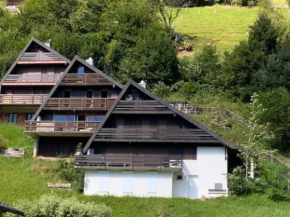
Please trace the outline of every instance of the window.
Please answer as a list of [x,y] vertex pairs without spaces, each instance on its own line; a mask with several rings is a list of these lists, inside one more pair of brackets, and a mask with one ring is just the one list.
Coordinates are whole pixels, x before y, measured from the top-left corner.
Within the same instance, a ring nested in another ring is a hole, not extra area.
[[177,175],[176,178],[177,181],[179,181],[183,180],[183,176],[181,175]]
[[99,173],[98,171],[99,177],[99,182],[98,191],[101,192],[108,192],[109,188],[109,172],[107,171],[100,171]]
[[108,94],[106,90],[102,90],[101,93],[101,98],[107,98],[107,96]]
[[54,121],[75,121],[75,116],[73,115],[59,114],[55,114],[54,117]]
[[96,121],[101,122],[103,120],[104,116],[105,115],[87,115],[87,121]]
[[150,193],[157,193],[158,186],[157,179],[157,175],[159,175],[155,172],[148,172],[147,175],[147,192]]
[[78,74],[84,74],[84,67],[82,66],[81,65],[78,69]]
[[132,193],[133,191],[133,172],[123,172],[123,193]]
[[17,115],[18,117],[17,113],[10,113],[8,117],[8,122],[11,123],[17,123]]
[[42,68],[42,74],[47,74],[47,68]]
[[32,113],[27,113],[26,116],[26,120],[29,121],[31,120],[34,114]]
[[223,190],[223,184],[221,183],[215,183],[215,190]]
[[87,93],[87,98],[92,98],[93,96],[93,91],[92,90],[88,90]]

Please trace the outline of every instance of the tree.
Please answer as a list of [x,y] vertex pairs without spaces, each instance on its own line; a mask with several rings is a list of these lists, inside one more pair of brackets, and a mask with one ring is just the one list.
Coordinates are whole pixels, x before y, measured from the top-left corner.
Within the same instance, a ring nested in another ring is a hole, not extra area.
[[290,88],[290,45],[288,44],[283,44],[276,55],[271,55],[267,61],[265,66],[259,71],[259,83],[262,90],[265,91],[271,90],[279,87],[283,87],[287,89],[289,92]]
[[259,73],[258,72],[265,64],[270,56],[276,53],[278,45],[279,34],[277,28],[273,25],[271,20],[268,16],[266,12],[261,12],[259,16],[254,25],[250,27],[249,36],[248,40],[242,42],[237,46],[234,49],[232,53],[226,53],[223,63],[223,79],[225,79],[225,88],[230,90],[236,95],[241,97],[245,101],[250,101],[250,96],[255,92],[260,91],[257,82]]
[[267,126],[267,128],[270,132],[274,134],[276,138],[280,139],[280,149],[284,151],[289,146],[290,126],[290,94],[286,89],[282,88],[277,88],[270,92],[264,93],[259,96],[258,101],[262,106],[262,111],[259,115],[259,123]]
[[205,83],[210,84],[214,86],[218,86],[219,82],[219,78],[221,71],[220,59],[215,47],[211,45],[205,45],[201,51],[196,53],[193,57],[185,57],[180,60],[180,72],[183,79],[183,80],[188,81],[196,82],[200,84],[204,84]]

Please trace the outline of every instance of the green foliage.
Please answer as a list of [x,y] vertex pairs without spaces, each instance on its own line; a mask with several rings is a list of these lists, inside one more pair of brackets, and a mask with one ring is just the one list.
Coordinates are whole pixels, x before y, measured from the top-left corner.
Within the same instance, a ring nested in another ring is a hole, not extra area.
[[250,101],[250,96],[255,92],[259,90],[259,88],[257,85],[258,71],[263,68],[268,59],[270,55],[274,54],[277,50],[279,36],[277,28],[273,24],[270,18],[267,13],[261,12],[257,20],[254,25],[250,27],[249,37],[247,41],[243,41],[239,45],[235,47],[232,53],[226,53],[225,58],[223,64],[223,73],[224,73],[222,77],[225,85],[224,88],[228,89],[235,95],[241,97],[245,101]]
[[267,61],[265,66],[259,71],[260,75],[259,74],[260,81],[259,81],[261,89],[264,91],[268,91],[279,87],[283,87],[287,89],[288,90],[290,90],[290,46],[287,44],[283,44],[276,55],[271,55]]
[[180,60],[180,72],[182,76],[183,80],[188,81],[197,82],[201,84],[205,83],[208,84],[217,86],[218,81],[218,77],[220,73],[221,69],[221,67],[219,59],[219,55],[217,52],[215,47],[210,45],[205,45],[201,51],[196,53],[193,57],[185,57]]
[[74,159],[68,159],[58,158],[56,165],[51,169],[54,177],[57,177],[57,179],[63,181],[71,183],[73,188],[78,191],[82,190],[84,186],[84,170],[74,168]]
[[[49,217],[67,217],[71,216],[82,217],[111,217],[111,209],[102,204],[84,203],[79,202],[75,197],[64,199],[52,194],[42,196],[39,200],[32,201],[28,200],[21,201],[15,205],[18,209],[25,211],[25,216],[30,217],[42,216]],[[7,215],[8,216],[14,216],[13,214]]]
[[246,193],[248,188],[247,183],[246,174],[244,169],[240,167],[236,167],[231,174],[228,175],[228,187],[230,192],[236,195],[241,195]]
[[153,93],[158,96],[162,98],[168,97],[170,93],[170,87],[166,85],[162,82],[158,82],[158,84],[155,84],[152,90]]
[[182,93],[184,97],[185,96],[186,99],[190,99],[195,94],[198,92],[198,84],[193,82],[185,82],[181,88],[180,91],[181,95]]
[[264,93],[259,96],[258,101],[263,109],[259,115],[259,122],[264,125],[267,126],[268,130],[281,140],[280,147],[281,150],[285,150],[289,146],[290,118],[290,94],[286,89],[282,88],[278,88],[270,92]]

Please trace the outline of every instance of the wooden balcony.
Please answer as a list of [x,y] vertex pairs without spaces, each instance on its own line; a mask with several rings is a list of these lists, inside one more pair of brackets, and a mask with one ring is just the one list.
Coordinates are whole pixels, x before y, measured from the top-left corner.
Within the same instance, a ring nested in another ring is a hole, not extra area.
[[44,101],[47,96],[47,94],[13,94],[9,95],[5,94],[0,94],[0,104],[3,105],[40,105]]
[[161,170],[180,171],[182,168],[182,155],[149,155],[145,156],[124,154],[108,154],[104,155],[100,154],[95,154],[91,155],[75,155],[75,168],[93,168],[106,169],[135,170],[133,169],[140,170]]
[[130,114],[134,113],[151,114],[156,114],[154,113],[161,114],[173,114],[173,112],[163,105],[158,102],[154,100],[131,100],[133,101],[127,100],[120,100],[120,101],[113,112],[115,114]]
[[62,74],[39,74],[35,75],[31,74],[10,74],[5,80],[3,84],[4,85],[20,85],[18,84],[25,85],[39,85],[40,82],[41,84],[42,85],[46,84],[49,85],[54,85],[59,79],[61,75]]
[[99,75],[95,73],[79,74],[76,73],[72,74],[67,74],[62,81],[61,84],[63,86],[69,85],[70,86],[75,86],[79,85],[83,86],[84,84],[88,86],[93,85],[98,85],[103,86],[112,85],[112,82],[110,82],[106,79]]
[[116,99],[106,98],[53,98],[49,99],[44,108],[44,110],[100,110],[105,111],[109,110],[112,105]]
[[72,132],[93,133],[94,131],[98,126],[100,122],[94,121],[26,121],[25,124],[25,131],[28,132],[50,132],[48,133],[55,132]]
[[48,52],[25,52],[17,63],[18,64],[57,64],[55,63],[65,64],[66,62],[56,55],[52,53]]
[[157,129],[159,128],[154,129],[147,127],[149,128],[128,128],[130,129],[122,128],[102,128],[98,134],[93,141],[107,141],[112,142],[110,141],[119,142],[171,142],[194,143],[218,143],[220,142],[205,132],[199,129]]

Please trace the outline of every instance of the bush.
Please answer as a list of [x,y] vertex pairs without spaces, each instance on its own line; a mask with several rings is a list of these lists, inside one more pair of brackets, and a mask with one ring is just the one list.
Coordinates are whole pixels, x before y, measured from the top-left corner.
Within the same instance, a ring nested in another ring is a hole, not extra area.
[[269,187],[271,188],[267,188],[265,191],[265,192],[269,199],[270,199],[276,202],[279,201],[283,200],[285,198],[285,194],[283,190],[273,187]]
[[158,96],[162,98],[168,97],[170,93],[170,87],[163,83],[164,82],[160,82],[157,84],[155,84],[152,90],[153,93]]
[[[72,198],[64,199],[52,194],[50,195],[44,195],[38,200],[31,201],[27,200],[22,201],[15,205],[18,209],[24,211],[26,217],[34,217],[38,216],[45,217],[67,217],[71,216],[78,217],[111,217],[111,209],[106,206],[102,204],[87,203],[83,203],[79,202],[76,198]],[[8,214],[9,217],[15,215]]]
[[180,93],[185,96],[186,99],[189,99],[195,95],[198,91],[198,84],[193,82],[187,82],[185,83],[184,83],[180,90]]
[[62,181],[70,182],[75,190],[79,190],[83,189],[84,179],[84,170],[76,169],[74,167],[74,163],[73,159],[69,159],[69,160],[61,158],[59,158],[54,168],[52,168],[52,174],[55,174],[57,179],[61,180]]
[[245,171],[244,169],[240,167],[236,167],[231,174],[228,175],[228,185],[229,191],[236,195],[241,195],[246,193],[248,189],[247,180],[246,181]]

